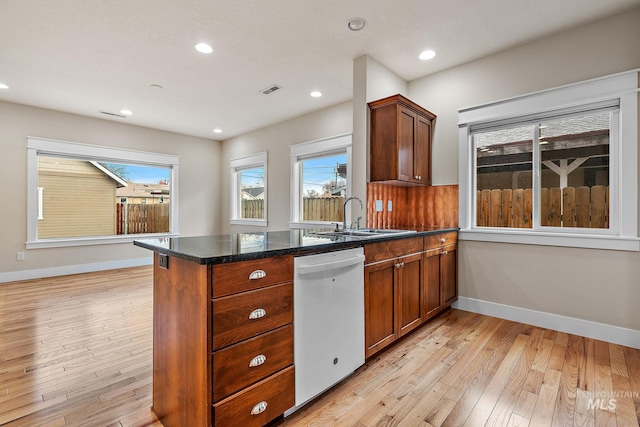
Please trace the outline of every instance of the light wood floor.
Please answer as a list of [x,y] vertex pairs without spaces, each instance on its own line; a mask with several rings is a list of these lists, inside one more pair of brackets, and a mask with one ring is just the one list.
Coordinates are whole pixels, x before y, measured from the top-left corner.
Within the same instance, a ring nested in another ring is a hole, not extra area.
[[[413,333],[395,346],[369,361],[352,376],[312,403],[277,424],[281,426],[481,426],[485,425],[542,426],[637,426],[640,415],[640,350],[452,309]],[[152,275],[150,266],[30,281],[0,284],[0,426],[162,426],[151,412]]]

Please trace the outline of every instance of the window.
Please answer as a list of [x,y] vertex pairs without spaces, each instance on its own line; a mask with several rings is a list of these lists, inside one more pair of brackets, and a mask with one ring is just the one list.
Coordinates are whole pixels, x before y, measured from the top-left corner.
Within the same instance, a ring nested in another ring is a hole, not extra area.
[[351,190],[351,134],[291,146],[292,176],[293,181],[291,202],[292,210],[292,217],[291,226],[298,227],[304,227],[325,226],[332,223],[342,223],[344,219],[343,205]]
[[231,224],[238,224],[262,226],[267,226],[267,152],[262,152],[256,154],[231,160]]
[[[151,235],[169,235],[177,233],[177,188],[178,158],[174,156],[94,146],[35,138],[28,138],[28,225],[27,248],[36,248],[111,243],[117,243]],[[155,194],[164,194],[170,201],[161,205],[157,203]]]
[[638,250],[637,216],[637,76],[636,71],[598,79],[472,108],[460,110],[460,221],[461,239],[616,249]]

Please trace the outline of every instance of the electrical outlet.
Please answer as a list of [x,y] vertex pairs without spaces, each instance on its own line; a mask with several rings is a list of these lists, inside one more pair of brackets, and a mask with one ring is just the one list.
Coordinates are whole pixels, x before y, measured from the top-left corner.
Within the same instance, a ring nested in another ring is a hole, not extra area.
[[17,252],[16,257],[17,261],[24,261],[25,259],[25,252]]
[[390,213],[392,210],[392,201],[390,200],[389,199],[387,205],[387,209]]
[[168,255],[164,254],[158,254],[158,264],[160,268],[167,269],[169,268],[169,259]]
[[375,203],[375,210],[376,212],[380,212],[383,211],[383,207],[382,200],[376,200]]

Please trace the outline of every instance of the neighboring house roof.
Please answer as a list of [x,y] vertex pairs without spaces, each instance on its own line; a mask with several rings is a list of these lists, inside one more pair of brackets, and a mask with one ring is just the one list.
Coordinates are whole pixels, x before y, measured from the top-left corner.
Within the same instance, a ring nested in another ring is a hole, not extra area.
[[90,163],[108,176],[116,182],[118,188],[126,187],[128,185],[126,181],[125,181],[103,166],[99,164],[100,163],[94,161],[90,161]]
[[128,186],[125,188],[118,188],[116,191],[116,197],[150,197],[156,195],[170,195],[170,188],[169,184],[163,183],[147,184],[143,183],[139,183],[127,182]]
[[263,199],[264,197],[264,187],[248,187],[250,188],[246,188],[242,189],[242,198],[247,199]]

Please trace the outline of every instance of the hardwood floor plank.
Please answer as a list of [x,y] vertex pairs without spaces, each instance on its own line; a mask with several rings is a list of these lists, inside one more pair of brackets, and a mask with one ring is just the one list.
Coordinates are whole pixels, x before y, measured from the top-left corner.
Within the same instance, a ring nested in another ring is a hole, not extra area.
[[[505,426],[637,426],[640,413],[640,350],[575,336],[564,333],[453,309],[445,312],[369,360],[351,376],[287,418],[275,423],[284,426],[456,426],[467,425]],[[162,427],[152,410],[152,272],[150,266],[1,284],[0,329],[0,424],[9,427],[112,427]],[[595,402],[601,396],[614,396],[616,404],[610,408],[608,398]]]
[[555,403],[557,396],[560,382],[561,372],[556,370],[548,369],[545,374],[543,382],[530,423],[530,426],[547,426],[551,425],[553,417]]

